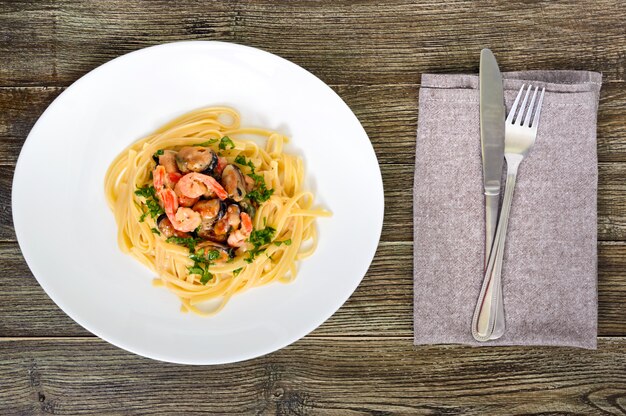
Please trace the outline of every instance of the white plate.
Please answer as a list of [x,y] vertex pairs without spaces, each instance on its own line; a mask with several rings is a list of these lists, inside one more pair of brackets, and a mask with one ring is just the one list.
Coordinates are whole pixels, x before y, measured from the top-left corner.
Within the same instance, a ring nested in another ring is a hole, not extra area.
[[[293,63],[264,51],[233,44],[201,41],[173,43],[147,48],[116,58],[85,75],[65,91],[48,107],[30,132],[19,157],[13,183],[12,201],[15,230],[25,259],[39,283],[60,308],[86,329],[115,345],[141,355],[163,361],[192,364],[214,364],[234,362],[267,354],[298,340],[329,318],[356,289],[373,259],[381,232],[384,207],[382,180],[376,156],[364,129],[345,103],[321,80]],[[111,161],[125,147],[181,113],[209,105],[229,105],[242,113],[242,125],[256,125],[286,133],[293,143],[285,150],[303,155],[309,187],[316,193],[316,203],[334,212],[332,217],[318,219],[320,242],[314,256],[300,263],[299,276],[293,284],[273,284],[235,296],[221,313],[209,319],[179,312],[179,300],[168,290],[151,286],[153,274],[138,262],[117,249],[115,221],[106,204],[103,191],[104,175]]]

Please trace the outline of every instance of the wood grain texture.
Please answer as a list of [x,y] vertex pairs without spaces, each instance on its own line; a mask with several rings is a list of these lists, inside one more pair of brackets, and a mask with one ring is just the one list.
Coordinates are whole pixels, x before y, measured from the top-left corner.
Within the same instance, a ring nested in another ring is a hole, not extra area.
[[[416,132],[418,113],[418,84],[399,85],[332,85],[332,87],[352,109],[363,125],[369,136],[381,164],[414,164]],[[11,165],[15,163],[22,145],[31,128],[46,108],[65,88],[47,87],[10,87],[0,89],[0,165],[4,164]],[[597,126],[598,158],[600,162],[626,162],[626,82],[607,83],[602,87]]]
[[[385,192],[385,213],[381,241],[399,242],[403,241],[407,242],[412,241],[412,195],[411,190],[413,181],[414,169],[413,165],[403,164],[389,164],[381,166]],[[603,241],[615,241],[626,240],[626,180],[626,163],[600,163],[599,168],[598,214],[598,240]],[[13,166],[0,166],[0,241],[15,241],[10,204],[10,193],[13,170]]]
[[[342,308],[319,328],[312,333],[310,337],[369,336],[392,336],[411,337],[413,332],[412,312],[413,308],[412,246],[411,242],[399,243],[382,242],[379,247],[373,263],[361,284]],[[87,332],[65,315],[46,295],[31,274],[15,243],[0,243],[0,276],[0,317],[0,337],[48,337],[91,336]],[[599,265],[598,288],[599,295],[598,336],[623,336],[626,332],[626,243],[599,243]]]
[[211,367],[196,367],[159,363],[130,354],[97,339],[41,340],[0,340],[0,379],[12,381],[0,390],[0,403],[5,403],[8,414],[118,414],[122,415],[183,414],[187,415],[216,414],[335,415],[339,416],[376,415],[457,414],[471,415],[500,414],[579,414],[590,415],[623,414],[626,404],[626,339],[602,339],[596,352],[566,348],[476,348],[452,346],[413,347],[410,338],[377,338],[339,338],[331,340],[304,339],[274,354],[242,363]]
[[[237,0],[229,2],[185,0],[174,3],[164,0],[0,1],[0,283],[0,415],[55,414],[274,414],[278,415],[505,414],[626,414],[626,393],[626,9],[621,1],[603,0],[593,2],[430,0],[424,2],[367,0],[278,2],[267,0]],[[15,241],[10,204],[11,183],[17,157],[31,127],[50,102],[77,78],[114,57],[148,46],[175,40],[227,40],[257,47],[290,59],[328,82],[351,107],[367,131],[380,162],[386,191],[386,210],[382,241],[372,266],[358,289],[337,313],[309,336],[278,352],[251,361],[216,367],[193,367],[161,363],[135,356],[96,338],[71,320],[48,298],[29,271]],[[490,46],[504,71],[535,69],[582,69],[600,71],[604,77],[598,120],[599,189],[598,194],[598,246],[599,350],[590,351],[567,348],[474,348],[455,346],[412,347],[412,238],[411,201],[419,77],[424,72],[477,72],[479,49]]]
[[[412,241],[411,205],[410,188],[413,181],[413,170],[417,116],[417,85],[403,85],[399,86],[335,86],[336,90],[348,103],[362,122],[369,135],[381,164],[386,193],[386,212],[383,241]],[[38,117],[49,103],[61,92],[62,88],[0,88],[0,144],[7,144],[0,147],[0,241],[14,241],[10,209],[10,190],[13,168],[27,134]],[[623,180],[626,174],[626,162],[614,163],[599,163],[598,230],[600,240],[626,240],[626,184]],[[626,83],[615,83],[605,86],[599,112],[598,139],[598,159],[612,161],[626,159]]]
[[173,7],[165,0],[147,2],[139,0],[102,2],[96,0],[77,2],[65,0],[52,2],[14,1],[0,3],[0,27],[7,27],[6,35],[0,38],[0,54],[4,59],[0,71],[0,85],[28,85],[65,86],[95,67],[121,54],[147,46],[178,40],[225,40],[259,47],[287,58],[311,71],[330,84],[415,83],[417,74],[430,71],[447,72],[477,71],[478,51],[487,45],[494,51],[503,70],[546,69],[585,69],[603,72],[607,81],[624,81],[624,6],[613,0],[598,0],[590,8],[579,3],[580,12],[570,4],[547,1],[477,2],[466,0],[416,2],[408,0],[379,1],[307,1],[303,2],[245,1],[220,2],[180,1]]

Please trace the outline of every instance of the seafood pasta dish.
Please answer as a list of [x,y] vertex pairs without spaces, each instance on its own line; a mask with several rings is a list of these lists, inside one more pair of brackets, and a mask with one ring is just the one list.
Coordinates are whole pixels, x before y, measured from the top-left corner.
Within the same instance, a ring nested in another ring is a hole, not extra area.
[[[297,273],[297,262],[311,255],[317,246],[316,217],[331,215],[328,211],[314,207],[314,194],[303,189],[304,167],[301,158],[283,152],[283,146],[288,140],[284,135],[264,129],[240,127],[240,115],[232,108],[210,107],[190,112],[175,119],[148,136],[130,145],[110,165],[105,178],[105,194],[118,226],[118,243],[121,250],[131,255],[156,273],[155,285],[165,287],[181,298],[181,310],[210,316],[222,309],[233,295],[250,288],[277,281],[285,283],[293,280]],[[265,146],[259,146],[252,135],[265,142]]]

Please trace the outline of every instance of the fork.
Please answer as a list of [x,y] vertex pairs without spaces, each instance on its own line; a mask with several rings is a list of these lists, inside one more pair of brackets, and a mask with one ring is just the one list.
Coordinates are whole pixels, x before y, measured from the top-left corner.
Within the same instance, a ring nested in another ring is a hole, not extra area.
[[[472,321],[472,336],[479,341],[486,341],[492,338],[498,306],[501,289],[501,276],[505,242],[512,200],[519,166],[526,155],[535,142],[545,88],[542,88],[537,105],[535,105],[539,87],[535,87],[530,103],[526,106],[532,88],[529,84],[518,112],[518,104],[524,92],[525,85],[522,85],[505,123],[505,146],[504,153],[507,164],[507,176],[503,201],[491,252],[484,278],[483,283]],[[504,330],[503,324],[499,332]]]

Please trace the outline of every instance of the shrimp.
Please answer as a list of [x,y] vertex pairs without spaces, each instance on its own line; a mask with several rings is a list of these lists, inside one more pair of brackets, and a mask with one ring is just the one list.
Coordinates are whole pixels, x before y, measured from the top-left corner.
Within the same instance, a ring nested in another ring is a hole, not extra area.
[[165,188],[166,180],[166,171],[164,167],[160,165],[159,165],[154,169],[153,174],[153,185],[157,193],[161,191]]
[[178,198],[179,205],[183,206],[184,207],[190,207],[194,205],[199,199],[199,197],[194,198],[190,198],[184,195],[184,194],[181,189],[180,181],[178,181],[175,186],[174,190]]
[[170,172],[169,174],[168,172],[167,178],[172,186],[174,185],[181,179],[183,175],[181,173],[177,172]]
[[185,175],[179,180],[178,184],[181,194],[189,198],[197,198],[203,195],[208,191],[213,191],[222,201],[228,197],[228,193],[224,189],[213,177],[196,172],[192,172]]
[[232,247],[240,247],[244,245],[246,240],[250,235],[252,231],[252,221],[250,217],[247,213],[243,212],[240,215],[241,222],[241,226],[236,230],[232,231],[229,236],[227,242]]
[[170,220],[168,219],[166,214],[162,214],[157,218],[157,223],[158,229],[163,236],[167,238],[172,237],[177,237],[186,238],[190,236],[188,233],[179,231],[174,228]]
[[183,232],[190,232],[196,229],[201,223],[201,218],[200,214],[188,207],[179,207],[178,199],[175,192],[170,189],[165,189],[160,192],[160,196],[163,201],[165,212],[173,227],[177,230]]
[[162,165],[158,165],[153,172],[153,184],[157,192],[165,188],[173,189],[182,176],[179,172],[172,172],[168,173],[166,168]]

